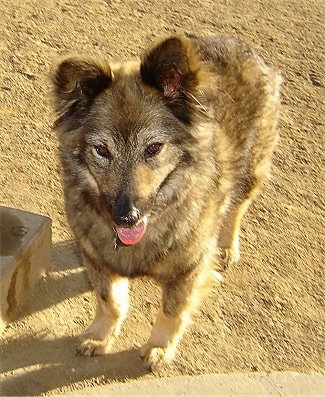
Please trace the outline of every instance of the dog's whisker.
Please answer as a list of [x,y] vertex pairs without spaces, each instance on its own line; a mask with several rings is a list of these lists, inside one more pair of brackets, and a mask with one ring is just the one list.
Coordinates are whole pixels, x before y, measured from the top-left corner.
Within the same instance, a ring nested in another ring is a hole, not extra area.
[[188,92],[187,95],[196,102],[199,106],[199,110],[204,113],[208,112],[207,111],[206,107],[195,97],[192,93]]

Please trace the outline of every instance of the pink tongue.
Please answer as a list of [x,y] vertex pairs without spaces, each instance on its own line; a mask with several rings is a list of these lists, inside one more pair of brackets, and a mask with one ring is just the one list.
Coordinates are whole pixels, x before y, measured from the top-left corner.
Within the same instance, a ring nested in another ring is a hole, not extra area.
[[145,233],[147,224],[147,218],[145,217],[142,222],[137,225],[133,227],[128,228],[126,227],[120,227],[116,225],[115,226],[115,230],[121,242],[126,245],[135,245],[141,240]]

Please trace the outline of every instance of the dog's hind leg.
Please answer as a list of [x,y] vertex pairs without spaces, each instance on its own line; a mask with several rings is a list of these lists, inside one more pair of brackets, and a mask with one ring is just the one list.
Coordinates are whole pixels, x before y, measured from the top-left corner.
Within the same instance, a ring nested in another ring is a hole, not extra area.
[[260,163],[252,173],[248,179],[240,184],[239,193],[230,203],[229,207],[223,218],[223,222],[219,231],[218,244],[220,251],[220,256],[225,269],[239,261],[240,257],[240,229],[242,220],[250,205],[254,201],[258,194],[264,181],[268,177],[270,163],[268,156],[260,162]]
[[95,290],[97,301],[97,306],[95,318],[90,326],[81,336],[82,342],[77,348],[77,354],[81,355],[90,356],[98,355],[107,353],[110,349],[119,333],[121,325],[127,314],[128,306],[128,280],[117,275],[101,270],[100,272],[90,264],[88,267],[88,273]]
[[242,219],[244,215],[249,207],[251,203],[251,199],[246,199],[246,200],[238,204],[231,207],[225,217],[219,233],[219,239],[218,243],[220,250],[220,255],[224,268],[227,268],[232,265],[238,262],[240,258],[240,228]]

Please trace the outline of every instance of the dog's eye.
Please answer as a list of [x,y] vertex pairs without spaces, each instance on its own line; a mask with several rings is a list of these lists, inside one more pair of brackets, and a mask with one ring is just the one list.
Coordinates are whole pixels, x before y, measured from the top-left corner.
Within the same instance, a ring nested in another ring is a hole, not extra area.
[[95,146],[95,149],[98,155],[105,158],[110,158],[110,153],[107,148],[106,146],[102,145],[99,145]]
[[162,143],[152,143],[154,144],[150,144],[146,149],[146,155],[150,157],[151,157],[158,154],[160,152],[163,145]]

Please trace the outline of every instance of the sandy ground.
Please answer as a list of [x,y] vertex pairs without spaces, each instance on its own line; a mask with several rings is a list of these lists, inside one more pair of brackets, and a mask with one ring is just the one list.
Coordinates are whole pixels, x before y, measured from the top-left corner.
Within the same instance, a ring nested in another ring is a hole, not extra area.
[[[47,276],[43,278],[29,296],[17,317],[1,336],[1,394],[12,395],[72,392],[90,386],[137,378],[167,377],[182,374],[193,374],[285,370],[305,371],[325,369],[324,260],[324,191],[325,29],[325,3],[321,0],[254,1],[250,0],[131,1],[109,0],[49,0],[42,2],[34,0],[1,0],[0,5],[0,204],[51,216],[53,223],[53,260]],[[166,35],[174,32],[193,32],[199,34],[221,34],[247,40],[262,54],[267,62],[278,68],[284,77],[283,104],[280,126],[281,140],[275,154],[273,176],[244,222],[242,233],[242,258],[239,264],[225,273],[225,283],[214,291],[195,319],[195,323],[186,334],[174,364],[155,375],[145,373],[138,355],[138,346],[149,336],[151,324],[159,304],[157,287],[148,281],[139,280],[132,283],[130,313],[112,354],[104,357],[87,358],[74,356],[77,336],[91,321],[94,310],[94,300],[66,223],[58,167],[56,138],[50,126],[53,121],[50,103],[49,72],[54,61],[64,54],[98,54],[114,60],[123,60],[137,56],[153,37]]]

